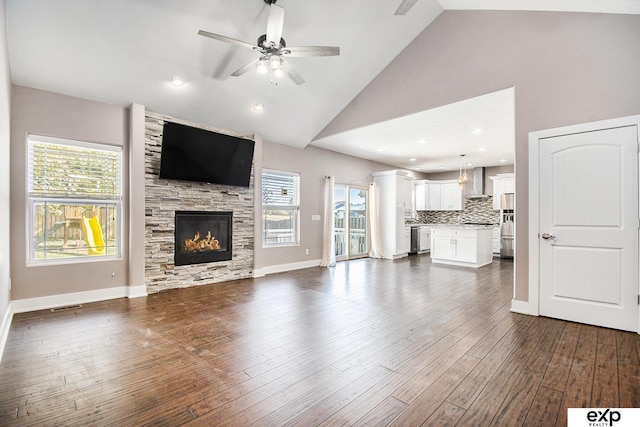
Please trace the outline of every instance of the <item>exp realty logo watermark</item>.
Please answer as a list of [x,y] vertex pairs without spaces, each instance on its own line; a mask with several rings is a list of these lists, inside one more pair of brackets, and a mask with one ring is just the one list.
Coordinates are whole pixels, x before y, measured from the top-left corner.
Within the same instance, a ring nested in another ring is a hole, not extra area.
[[640,426],[640,408],[568,408],[568,422],[567,427],[625,427]]

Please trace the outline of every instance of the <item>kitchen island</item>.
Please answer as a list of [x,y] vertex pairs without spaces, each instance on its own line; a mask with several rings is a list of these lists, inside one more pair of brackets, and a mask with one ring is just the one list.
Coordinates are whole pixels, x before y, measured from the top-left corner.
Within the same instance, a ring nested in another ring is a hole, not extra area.
[[492,240],[493,226],[447,225],[441,225],[431,229],[431,258],[433,263],[438,263],[478,268],[491,263],[493,255],[492,250]]

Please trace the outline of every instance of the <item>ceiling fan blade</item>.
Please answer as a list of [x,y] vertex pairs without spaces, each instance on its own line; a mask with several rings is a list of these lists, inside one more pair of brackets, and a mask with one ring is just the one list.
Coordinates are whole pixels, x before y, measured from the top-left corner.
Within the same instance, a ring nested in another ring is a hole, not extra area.
[[231,74],[231,76],[236,77],[240,76],[252,70],[252,69],[255,70],[256,68],[256,64],[258,60],[258,58],[251,61],[238,69]]
[[265,43],[269,44],[273,42],[276,47],[280,45],[280,40],[282,36],[283,27],[284,21],[284,8],[280,7],[275,4],[271,4],[270,7],[267,25],[266,38]]
[[284,70],[288,77],[298,85],[301,85],[305,83],[305,81],[301,74],[289,63],[283,60]]
[[395,13],[395,15],[404,15],[414,6],[417,1],[418,0],[403,0],[399,7],[398,8]]
[[340,55],[340,47],[324,46],[308,46],[288,47],[288,46],[283,49],[283,55],[290,57],[303,57],[326,56],[336,56]]
[[209,32],[200,30],[198,32],[199,35],[203,36],[224,42],[258,50],[260,49],[259,47],[249,43],[239,40],[224,36]]

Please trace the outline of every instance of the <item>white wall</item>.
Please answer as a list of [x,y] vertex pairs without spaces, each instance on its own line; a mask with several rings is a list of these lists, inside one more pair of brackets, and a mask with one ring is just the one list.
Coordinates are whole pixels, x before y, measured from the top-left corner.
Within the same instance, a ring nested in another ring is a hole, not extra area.
[[9,214],[10,210],[10,102],[11,89],[6,32],[6,25],[5,0],[0,0],[0,358],[1,358],[10,322],[9,306],[10,302],[10,240],[9,236],[10,222]]

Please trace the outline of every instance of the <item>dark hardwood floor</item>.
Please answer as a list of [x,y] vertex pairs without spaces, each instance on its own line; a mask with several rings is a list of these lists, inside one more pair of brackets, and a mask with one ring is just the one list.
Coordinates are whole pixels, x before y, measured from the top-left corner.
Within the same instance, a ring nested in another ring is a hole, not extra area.
[[334,269],[314,268],[253,279],[170,291],[132,300],[124,299],[88,304],[81,308],[56,312],[44,311],[15,315],[0,368],[0,426],[82,426],[87,425],[152,426],[313,426],[364,425],[424,426],[544,426],[566,426],[566,407],[640,407],[639,335],[545,318],[520,315],[509,312],[512,295],[512,262],[499,260],[478,270],[431,264],[427,255],[394,261],[365,259],[341,263]]

